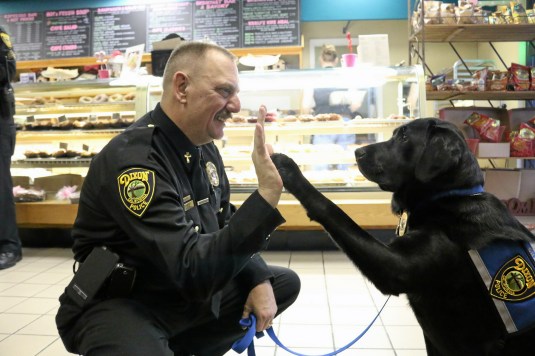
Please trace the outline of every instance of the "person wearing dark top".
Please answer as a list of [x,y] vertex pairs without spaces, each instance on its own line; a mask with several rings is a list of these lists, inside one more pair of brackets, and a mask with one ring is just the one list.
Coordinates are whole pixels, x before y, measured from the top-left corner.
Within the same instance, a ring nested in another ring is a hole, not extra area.
[[[61,297],[56,321],[61,338],[68,351],[88,355],[223,355],[244,332],[238,321],[252,313],[257,317],[257,332],[270,327],[274,318],[294,302],[300,290],[300,280],[294,272],[286,268],[266,265],[259,253],[268,246],[270,235],[284,220],[276,208],[282,191],[282,181],[270,158],[271,148],[265,144],[263,126],[266,110],[262,105],[255,131],[252,159],[258,178],[258,189],[237,209],[231,204],[229,184],[222,159],[212,140],[223,138],[225,121],[240,109],[238,74],[234,56],[220,46],[198,42],[186,42],[177,47],[170,56],[163,77],[163,94],[159,104],[125,131],[110,141],[92,161],[81,191],[78,214],[72,231],[74,259],[82,264]],[[91,284],[99,273],[89,273],[91,280],[84,280],[82,271],[93,264],[93,256],[104,255],[101,245],[118,258],[122,274],[116,277],[115,268],[91,301]],[[125,275],[136,275],[124,284]]]
[[[338,114],[346,121],[352,119],[358,115],[363,116],[362,112],[356,110],[362,111],[365,93],[364,91],[350,90],[346,88],[325,88],[319,87],[312,90],[308,90],[304,93],[303,98],[302,110],[304,114]],[[347,145],[356,143],[356,134],[321,134],[312,136],[311,143],[316,145],[323,144],[336,144],[346,149]],[[319,58],[321,68],[336,68],[339,64],[339,58],[336,49],[333,45],[324,45]],[[313,166],[317,170],[334,169],[342,169],[347,168],[347,165],[328,165],[322,164]]]
[[4,28],[0,27],[0,222],[0,270],[12,267],[22,259],[21,243],[18,232],[13,194],[13,185],[10,171],[11,165],[11,157],[14,152],[16,137],[16,127],[14,122],[15,106],[14,92],[10,82],[16,76],[16,58],[10,38]]

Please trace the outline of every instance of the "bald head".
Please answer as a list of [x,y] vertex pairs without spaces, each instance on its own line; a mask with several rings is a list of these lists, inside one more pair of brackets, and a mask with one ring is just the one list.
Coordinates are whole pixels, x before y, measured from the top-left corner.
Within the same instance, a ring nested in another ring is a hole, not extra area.
[[169,58],[166,65],[163,76],[163,89],[167,88],[172,84],[174,74],[178,71],[184,72],[193,76],[205,64],[208,52],[212,51],[216,51],[235,61],[236,57],[230,52],[224,48],[214,44],[199,42],[185,42],[174,49]]

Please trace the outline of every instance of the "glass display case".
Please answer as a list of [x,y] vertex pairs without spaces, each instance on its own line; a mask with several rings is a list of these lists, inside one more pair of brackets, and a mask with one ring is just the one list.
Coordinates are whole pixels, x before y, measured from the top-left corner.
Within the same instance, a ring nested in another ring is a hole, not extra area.
[[[267,105],[269,122],[266,123],[266,138],[274,147],[275,151],[288,154],[300,165],[305,174],[321,191],[377,191],[376,185],[365,180],[356,167],[354,153],[355,148],[371,143],[388,139],[395,128],[413,119],[423,117],[424,85],[423,71],[420,66],[402,67],[378,67],[361,65],[353,68],[340,68],[288,71],[253,71],[240,73],[240,97],[242,110],[226,125],[224,138],[216,142],[225,161],[229,178],[235,192],[248,192],[256,185],[256,179],[250,158],[254,126],[260,105]],[[160,100],[161,88],[152,86],[149,90],[147,107],[152,108]],[[328,98],[329,103],[314,103],[321,95]]]
[[[377,186],[365,180],[357,169],[353,152],[359,146],[388,139],[395,128],[411,120],[424,116],[423,107],[425,85],[422,66],[388,67],[359,66],[354,68],[284,71],[240,72],[240,96],[242,110],[227,123],[224,138],[216,142],[222,154],[233,192],[233,202],[238,206],[256,187],[256,179],[251,160],[252,141],[257,111],[262,103],[268,108],[270,122],[266,123],[266,136],[277,152],[283,152],[294,158],[309,179],[320,189],[344,209],[367,217],[363,227],[395,226],[395,219],[390,212],[390,194],[379,190]],[[133,84],[104,81],[80,81],[15,85],[17,105],[16,120],[20,127],[17,136],[16,150],[12,163],[12,176],[28,176],[30,183],[37,177],[69,173],[84,176],[92,156],[134,119],[139,117],[154,107],[161,97],[161,78],[151,77]],[[65,224],[65,215],[74,218],[77,204],[66,208],[51,195],[43,203],[48,207],[17,204],[19,224],[31,226],[37,220],[39,224],[52,225],[59,219]],[[289,194],[285,194],[279,206],[287,221],[285,227],[289,229],[318,228]],[[328,108],[320,109],[318,93],[322,91],[328,91]],[[57,203],[67,210],[57,216],[58,209],[49,209]],[[351,107],[349,111],[341,112],[337,110],[340,106]],[[31,213],[34,208],[40,213],[39,217]]]

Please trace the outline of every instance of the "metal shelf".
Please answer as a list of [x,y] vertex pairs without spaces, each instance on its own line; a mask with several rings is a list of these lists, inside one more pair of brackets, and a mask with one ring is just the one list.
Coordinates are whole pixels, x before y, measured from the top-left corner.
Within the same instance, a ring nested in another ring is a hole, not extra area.
[[47,168],[68,167],[66,168],[77,167],[89,167],[92,158],[83,158],[77,157],[75,158],[34,158],[21,160],[11,161],[11,167],[16,168],[34,168],[36,167]]
[[535,99],[535,91],[469,91],[465,92],[455,91],[426,91],[426,99],[429,100],[531,100]]
[[431,42],[510,42],[535,41],[535,24],[527,24],[481,25],[477,24],[463,25],[450,25],[434,24],[432,25],[424,25],[424,27],[411,35],[410,41]]

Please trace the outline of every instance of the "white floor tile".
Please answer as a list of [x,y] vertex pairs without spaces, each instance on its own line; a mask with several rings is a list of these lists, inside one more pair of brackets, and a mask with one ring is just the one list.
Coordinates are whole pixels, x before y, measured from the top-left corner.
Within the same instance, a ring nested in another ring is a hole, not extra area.
[[37,355],[40,356],[70,356],[75,355],[66,351],[61,339],[57,338],[52,344],[47,347],[41,352]]
[[13,356],[32,356],[36,355],[53,343],[58,336],[29,335],[12,335],[0,342],[0,355]]
[[[321,355],[343,346],[356,337],[371,322],[386,299],[355,267],[341,251],[267,251],[262,254],[267,263],[293,268],[299,275],[302,282],[301,293],[295,304],[275,320],[274,329],[281,341],[295,351],[311,355]],[[0,272],[0,356],[69,356],[57,334],[55,323],[55,315],[59,306],[58,298],[72,278],[72,251],[68,248],[24,248],[22,261],[13,268]],[[425,347],[421,330],[408,304],[406,296],[391,297],[381,316],[362,339],[340,355],[346,356],[426,356]],[[283,356],[291,354],[276,346],[266,334],[262,339],[255,339],[256,352],[257,356]],[[226,356],[237,355],[234,351],[229,351]]]
[[9,309],[21,303],[27,299],[26,297],[4,297],[0,296],[0,312],[4,312]]
[[59,336],[56,328],[55,320],[55,316],[51,315],[43,315],[38,318],[26,326],[17,331],[17,334],[36,335],[42,335]]
[[0,291],[0,296],[21,297],[30,297],[35,295],[49,287],[47,285],[26,283],[17,284],[10,288]]
[[385,326],[386,331],[390,338],[395,349],[425,349],[425,343],[423,335],[420,326]]
[[40,315],[30,314],[18,314],[2,313],[0,316],[0,333],[4,333],[11,334],[15,333],[21,329],[25,327],[40,317]]
[[330,348],[334,347],[334,344],[331,325],[303,325],[285,324],[283,319],[281,320],[282,324],[280,326],[278,337],[281,342],[287,347],[292,348],[300,347],[305,348]]
[[369,330],[365,332],[367,326],[354,327],[333,325],[333,332],[335,341],[335,345],[337,349],[344,347],[354,340],[364,332],[365,333],[357,342],[350,346],[350,348],[367,349],[391,349],[392,345],[383,326],[371,326]]
[[56,307],[60,302],[56,300],[51,298],[29,298],[7,310],[8,313],[36,314],[45,314],[52,309]]

